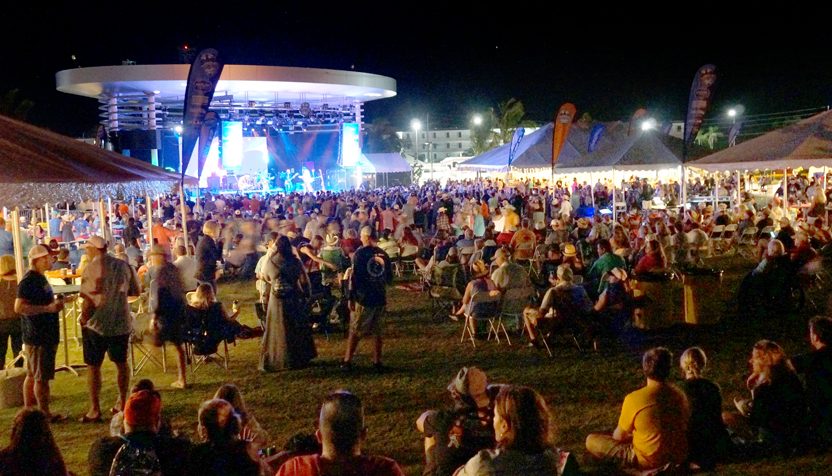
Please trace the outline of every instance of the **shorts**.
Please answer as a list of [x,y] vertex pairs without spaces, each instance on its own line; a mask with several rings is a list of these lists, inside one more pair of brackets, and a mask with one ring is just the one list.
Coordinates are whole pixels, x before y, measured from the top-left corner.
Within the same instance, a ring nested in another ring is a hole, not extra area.
[[27,372],[35,381],[47,381],[54,380],[57,348],[58,344],[38,345],[33,345],[23,344],[23,352],[25,353]]
[[355,334],[363,336],[371,335],[380,336],[382,331],[382,321],[384,310],[384,306],[365,307],[360,304],[356,303],[355,309],[351,314],[350,325],[349,329],[351,334]]
[[114,363],[126,363],[129,338],[129,334],[114,336],[103,336],[85,327],[82,330],[84,363],[90,366],[100,367],[103,362],[105,353],[109,356],[110,361]]

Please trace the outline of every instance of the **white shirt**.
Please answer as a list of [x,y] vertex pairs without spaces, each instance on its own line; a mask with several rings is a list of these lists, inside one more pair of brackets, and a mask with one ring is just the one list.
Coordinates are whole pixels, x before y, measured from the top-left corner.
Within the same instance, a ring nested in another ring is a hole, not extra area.
[[173,263],[179,270],[185,290],[193,290],[197,288],[198,284],[197,280],[195,277],[197,265],[195,257],[191,256],[179,256]]

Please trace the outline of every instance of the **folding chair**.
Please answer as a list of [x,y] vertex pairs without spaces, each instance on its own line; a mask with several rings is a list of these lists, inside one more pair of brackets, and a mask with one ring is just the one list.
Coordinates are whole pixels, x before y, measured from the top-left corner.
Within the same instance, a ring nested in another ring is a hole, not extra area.
[[720,245],[725,227],[724,225],[715,225],[711,232],[708,236],[709,240],[709,247],[712,254],[714,250],[718,250]]
[[[188,305],[186,309],[186,327],[185,350],[191,364],[191,371],[194,375],[202,366],[209,362],[213,362],[222,368],[228,371],[229,356],[227,338],[222,334],[223,316],[211,311],[211,307],[207,310],[198,309]],[[220,332],[216,335],[212,335],[213,332]],[[220,355],[220,345],[223,349]]]
[[501,327],[510,346],[511,344],[509,337],[503,324],[503,320],[515,319],[515,331],[521,331],[523,328],[523,320],[522,322],[523,311],[534,295],[534,287],[526,287],[524,288],[514,288],[506,290],[503,295],[500,314],[498,320],[498,327]]
[[487,322],[489,327],[487,337],[489,341],[493,332],[498,342],[499,342],[498,328],[494,321],[499,318],[500,308],[500,294],[497,290],[486,292],[479,292],[473,295],[469,304],[469,308],[465,315],[465,320],[460,343],[464,342],[467,334],[473,347],[476,349],[476,342],[475,335],[477,322]]
[[725,254],[733,250],[736,254],[737,234],[738,224],[730,224],[726,225],[723,231],[720,242],[720,251]]
[[148,334],[149,327],[152,317],[150,313],[144,312],[136,312],[132,314],[132,325],[131,334],[129,339],[130,345],[130,359],[131,375],[135,377],[149,362],[162,370],[166,374],[166,349],[164,345],[161,346],[161,357],[156,355],[153,351],[154,345],[146,341]]
[[755,250],[758,232],[758,227],[749,226],[744,229],[737,242],[737,253],[744,257],[753,259]]
[[432,270],[428,293],[432,301],[433,316],[436,321],[442,321],[444,317],[449,314],[454,304],[460,302],[462,298],[462,293],[460,289],[464,274],[460,264],[441,267],[434,267]]

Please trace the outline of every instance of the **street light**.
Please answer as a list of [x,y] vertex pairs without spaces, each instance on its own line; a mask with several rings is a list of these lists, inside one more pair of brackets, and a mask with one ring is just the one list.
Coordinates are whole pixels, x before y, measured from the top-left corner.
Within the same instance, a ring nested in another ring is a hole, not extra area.
[[728,137],[729,143],[729,147],[735,145],[740,126],[737,125],[736,122],[737,117],[742,115],[745,109],[743,105],[738,105],[728,109],[726,114],[731,120],[732,126],[729,131]]
[[[430,178],[433,182],[433,162],[430,157],[431,144],[428,138],[430,132],[429,127],[429,115],[427,116],[426,139],[426,159],[430,164]],[[418,132],[421,128],[421,123],[419,119],[413,119],[411,122],[411,126],[416,132],[417,140],[418,138]],[[418,157],[418,148],[416,157]]]
[[477,114],[475,116],[474,114],[472,121],[475,126],[479,126],[482,125],[483,121],[483,119],[481,115]]
[[414,159],[418,160],[418,147],[419,143],[418,138],[418,133],[422,126],[420,121],[417,119],[413,119],[411,122],[411,127],[414,131],[414,139],[412,143],[414,150]]
[[656,120],[652,118],[648,118],[641,123],[641,130],[644,131],[648,131],[654,129],[656,126]]

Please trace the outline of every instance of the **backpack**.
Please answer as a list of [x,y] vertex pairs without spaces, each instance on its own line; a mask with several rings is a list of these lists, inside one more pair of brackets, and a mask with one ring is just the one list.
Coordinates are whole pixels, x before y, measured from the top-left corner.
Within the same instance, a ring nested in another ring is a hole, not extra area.
[[110,469],[109,476],[162,476],[161,465],[154,448],[152,445],[144,446],[139,445],[122,436],[124,443],[117,452],[114,458]]

